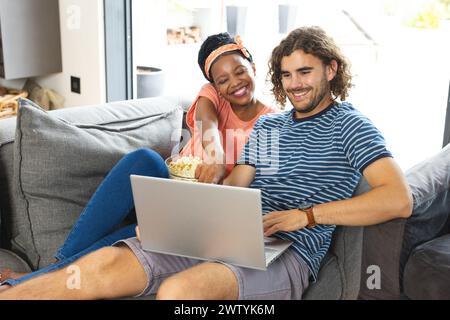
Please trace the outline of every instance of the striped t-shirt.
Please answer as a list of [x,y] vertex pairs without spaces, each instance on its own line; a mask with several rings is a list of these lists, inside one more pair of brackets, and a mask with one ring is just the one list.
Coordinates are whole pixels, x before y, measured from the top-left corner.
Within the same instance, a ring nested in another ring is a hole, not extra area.
[[[317,204],[346,199],[351,197],[361,177],[362,172],[369,164],[383,157],[393,157],[386,147],[384,139],[372,122],[358,111],[348,102],[333,104],[317,114],[307,118],[294,119],[294,110],[280,113],[261,116],[255,126],[237,164],[248,164],[256,167],[256,175],[250,187],[261,190],[263,213],[287,210],[297,208],[303,203]],[[307,263],[314,280],[316,280],[321,261],[329,248],[335,225],[318,225],[311,229],[306,228],[291,232],[277,232],[275,236],[293,241],[291,248]]]

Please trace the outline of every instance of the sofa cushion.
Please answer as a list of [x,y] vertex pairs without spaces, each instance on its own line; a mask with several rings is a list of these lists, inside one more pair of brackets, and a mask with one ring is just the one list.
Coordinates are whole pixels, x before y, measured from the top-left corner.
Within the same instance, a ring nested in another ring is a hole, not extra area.
[[11,215],[11,202],[10,200],[13,195],[12,191],[13,187],[13,154],[14,146],[15,126],[16,118],[0,119],[0,199],[0,218],[1,222],[0,227],[0,247],[8,247],[8,240],[10,236],[10,227],[9,218]]
[[10,251],[2,249],[0,249],[0,271],[6,269],[10,269],[14,271],[14,272],[23,273],[30,272],[31,270],[27,263],[17,255],[14,253]]
[[[33,268],[40,268],[52,262],[56,250],[62,244],[73,224],[100,183],[109,171],[123,155],[140,147],[149,147],[160,153],[163,158],[169,156],[174,146],[178,143],[176,133],[181,129],[182,109],[167,102],[165,107],[144,109],[129,105],[129,109],[111,106],[96,111],[115,114],[112,120],[94,124],[89,121],[83,123],[81,115],[73,122],[60,119],[52,113],[48,113],[30,101],[21,99],[17,122],[14,158],[14,179],[17,186],[18,197],[14,206],[17,210],[13,217],[14,232],[12,242],[14,249],[25,254]],[[154,100],[163,105],[165,100]],[[83,109],[88,113],[93,111],[89,109]],[[100,113],[99,118],[106,118]]]
[[407,180],[412,190],[414,201],[414,210],[411,218],[407,219],[405,226],[405,233],[400,262],[400,269],[403,270],[408,259],[412,251],[416,246],[449,232],[450,202],[450,143],[434,156],[416,165],[406,173]]
[[450,234],[430,241],[415,248],[409,258],[405,268],[403,280],[405,294],[412,299],[433,299],[450,300]]
[[342,299],[343,290],[341,272],[335,255],[329,252],[328,252],[322,261],[318,276],[318,281],[314,283],[310,283],[309,287],[307,288],[302,297],[303,300],[331,300]]

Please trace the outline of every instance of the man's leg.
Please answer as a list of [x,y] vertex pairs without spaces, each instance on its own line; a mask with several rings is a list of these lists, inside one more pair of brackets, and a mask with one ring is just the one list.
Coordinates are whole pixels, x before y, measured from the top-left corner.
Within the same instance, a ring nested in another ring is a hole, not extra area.
[[[6,290],[0,291],[0,299],[107,299],[131,296],[137,295],[143,291],[147,284],[147,276],[143,268],[134,254],[127,246],[120,246],[118,247],[106,247],[82,257],[66,268],[37,277]],[[77,286],[77,280],[73,281],[77,274],[79,270],[79,286]]]
[[176,274],[168,278],[161,284],[157,293],[157,299],[243,299],[272,300],[301,299],[303,293],[309,285],[310,272],[308,266],[304,261],[297,257],[293,250],[287,250],[282,256],[277,259],[264,271],[240,267],[227,264],[209,262],[197,265]]
[[223,264],[211,262],[207,262],[192,267],[176,274],[166,279],[161,285],[157,293],[156,298],[162,300],[188,299],[199,300],[213,299],[214,300],[237,300],[239,296],[239,290],[238,281],[233,271]]

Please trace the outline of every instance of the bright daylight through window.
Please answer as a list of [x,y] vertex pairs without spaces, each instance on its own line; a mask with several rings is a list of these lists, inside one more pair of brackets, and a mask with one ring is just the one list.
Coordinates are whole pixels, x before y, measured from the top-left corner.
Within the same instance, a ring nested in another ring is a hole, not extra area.
[[164,76],[164,93],[174,92],[188,99],[193,98],[205,81],[197,65],[197,53],[202,39],[213,33],[231,30],[227,18],[231,7],[243,8],[236,27],[246,45],[250,48],[256,63],[259,95],[266,104],[273,104],[270,87],[266,82],[267,62],[272,49],[286,34],[280,29],[279,16],[281,5],[292,9],[283,19],[290,31],[298,26],[319,25],[333,36],[352,63],[355,86],[347,99],[371,119],[383,133],[389,146],[402,169],[406,170],[419,161],[438,152],[442,146],[447,98],[450,75],[450,0],[382,0],[360,1],[353,0],[283,1],[254,1],[150,0],[134,0],[133,5],[133,43],[135,67],[140,66],[162,69]]

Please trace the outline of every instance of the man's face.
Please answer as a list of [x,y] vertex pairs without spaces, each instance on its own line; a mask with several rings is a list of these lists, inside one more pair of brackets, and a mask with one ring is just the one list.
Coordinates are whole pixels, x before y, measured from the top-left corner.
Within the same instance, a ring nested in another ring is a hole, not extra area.
[[283,57],[281,61],[281,78],[282,84],[288,98],[292,104],[296,111],[296,117],[301,118],[313,115],[325,109],[332,101],[329,82],[334,77],[335,73],[330,66],[325,66],[320,59],[310,54],[306,54],[301,50],[296,50],[291,55]]

